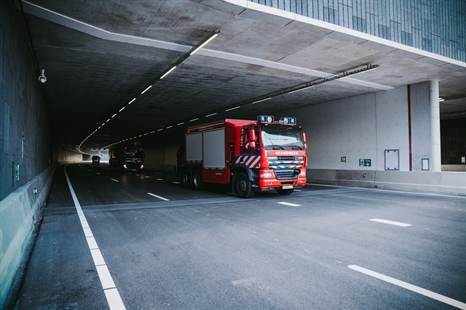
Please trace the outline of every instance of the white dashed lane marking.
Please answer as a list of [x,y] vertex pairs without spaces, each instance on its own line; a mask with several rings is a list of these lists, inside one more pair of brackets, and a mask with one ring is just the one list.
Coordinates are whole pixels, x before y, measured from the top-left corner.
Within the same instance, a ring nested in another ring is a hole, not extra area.
[[406,227],[412,226],[412,224],[405,223],[392,221],[386,220],[376,218],[374,219],[370,219],[370,221],[372,221],[386,224],[393,225],[397,226]]
[[169,199],[156,195],[152,193],[147,193],[147,194],[157,198],[165,201],[169,201]]

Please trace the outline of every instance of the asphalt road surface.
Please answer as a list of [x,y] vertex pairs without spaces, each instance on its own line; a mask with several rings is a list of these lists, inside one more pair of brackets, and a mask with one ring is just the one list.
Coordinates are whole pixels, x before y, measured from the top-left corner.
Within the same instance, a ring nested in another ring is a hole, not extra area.
[[289,196],[281,196],[273,192],[258,192],[253,199],[240,199],[228,192],[228,188],[214,187],[201,191],[181,188],[170,174],[151,171],[132,173],[110,171],[106,165],[75,164],[58,168],[16,309],[192,309],[466,309],[466,196],[433,195],[371,189],[309,185]]

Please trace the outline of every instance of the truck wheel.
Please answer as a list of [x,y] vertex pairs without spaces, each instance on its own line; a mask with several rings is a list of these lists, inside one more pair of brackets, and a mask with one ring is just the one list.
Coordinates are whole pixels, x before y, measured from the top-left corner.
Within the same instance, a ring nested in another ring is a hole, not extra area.
[[199,170],[195,170],[193,174],[192,184],[194,189],[197,190],[203,190],[204,188],[204,183],[202,179],[202,172]]
[[254,196],[254,190],[250,181],[246,173],[242,172],[237,175],[235,182],[235,191],[239,197],[244,198],[249,198]]
[[189,173],[188,169],[182,169],[181,176],[181,185],[185,188],[189,188],[190,186],[190,180]]
[[289,195],[295,190],[293,189],[283,189],[281,190],[277,190],[277,193],[281,195]]

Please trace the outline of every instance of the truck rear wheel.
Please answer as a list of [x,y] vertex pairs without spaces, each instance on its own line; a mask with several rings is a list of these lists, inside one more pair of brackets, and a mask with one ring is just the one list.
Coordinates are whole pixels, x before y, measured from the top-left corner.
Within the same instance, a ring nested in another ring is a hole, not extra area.
[[246,173],[242,172],[237,175],[235,182],[235,191],[239,197],[244,198],[248,198],[253,197],[255,192],[249,179]]
[[199,170],[195,170],[193,174],[192,184],[194,189],[197,190],[203,190],[204,188],[204,184],[202,178],[202,172]]
[[277,190],[277,193],[281,195],[289,195],[295,190],[293,189],[280,189],[282,190]]

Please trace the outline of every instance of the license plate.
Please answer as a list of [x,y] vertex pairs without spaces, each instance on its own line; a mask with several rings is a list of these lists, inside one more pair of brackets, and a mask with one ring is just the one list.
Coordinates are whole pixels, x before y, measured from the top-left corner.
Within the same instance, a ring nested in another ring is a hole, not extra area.
[[292,189],[293,187],[293,185],[284,185],[283,184],[282,189]]

